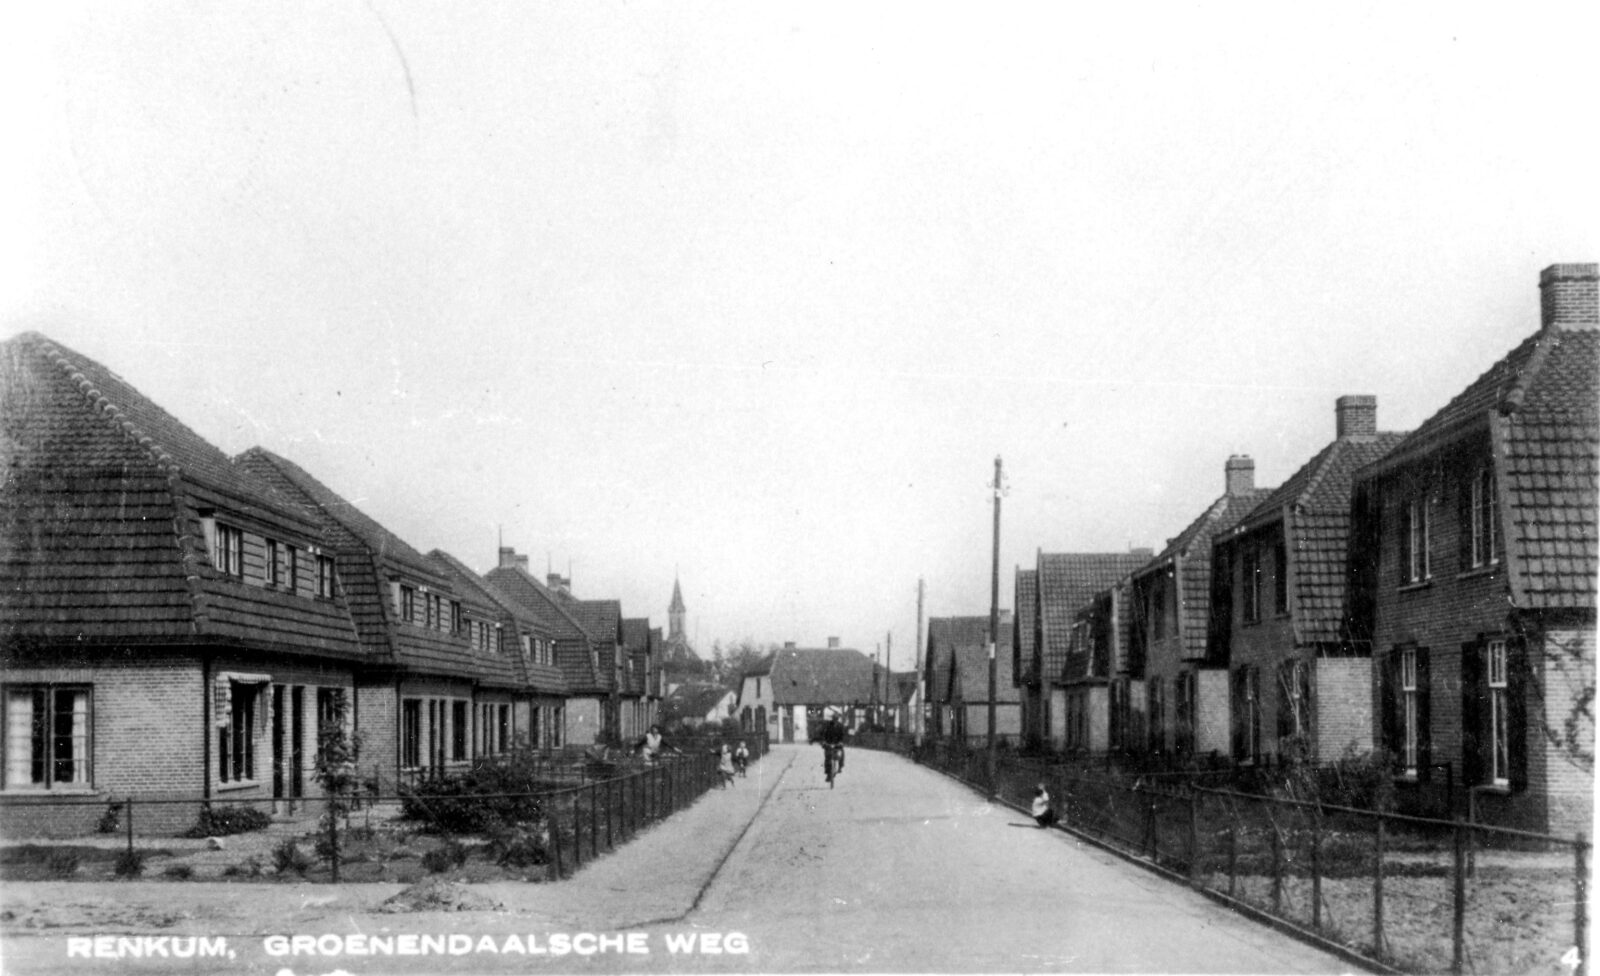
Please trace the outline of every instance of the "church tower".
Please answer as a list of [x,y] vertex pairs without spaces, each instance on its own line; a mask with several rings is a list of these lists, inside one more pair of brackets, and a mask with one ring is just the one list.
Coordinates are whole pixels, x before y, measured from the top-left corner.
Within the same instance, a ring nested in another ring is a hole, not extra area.
[[678,580],[675,577],[673,594],[669,606],[669,631],[667,639],[669,643],[679,645],[687,645],[687,640],[684,628],[684,620],[686,610]]

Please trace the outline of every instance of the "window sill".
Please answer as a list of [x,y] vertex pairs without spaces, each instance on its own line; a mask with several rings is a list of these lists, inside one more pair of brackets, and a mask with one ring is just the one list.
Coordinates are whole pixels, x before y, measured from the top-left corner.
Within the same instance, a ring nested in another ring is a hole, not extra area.
[[1398,592],[1403,593],[1422,591],[1429,589],[1432,585],[1432,577],[1419,581],[1405,583],[1398,587]]
[[216,784],[216,792],[223,793],[241,792],[247,790],[261,788],[261,781],[249,780],[239,780]]
[[70,788],[35,789],[11,788],[0,790],[0,797],[8,798],[25,798],[30,797],[45,800],[62,797],[89,797],[102,795],[102,792],[92,787],[76,787]]
[[1485,784],[1473,786],[1470,790],[1479,795],[1483,795],[1509,797],[1513,792],[1508,782],[1507,784]]
[[1458,580],[1478,578],[1491,578],[1498,575],[1501,567],[1497,561],[1486,565],[1469,568],[1458,573],[1456,577]]

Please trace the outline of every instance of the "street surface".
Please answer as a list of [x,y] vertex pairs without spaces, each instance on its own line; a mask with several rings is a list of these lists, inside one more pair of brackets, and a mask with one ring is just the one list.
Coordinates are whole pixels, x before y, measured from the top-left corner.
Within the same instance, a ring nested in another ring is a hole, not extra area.
[[[778,747],[729,791],[719,790],[563,883],[475,885],[505,910],[456,913],[378,914],[372,910],[401,886],[144,882],[99,885],[58,883],[8,885],[2,893],[4,972],[242,972],[275,974],[402,972],[794,972],[798,971],[1313,973],[1349,972],[1349,964],[1235,915],[1208,900],[1058,831],[1040,831],[1020,812],[993,805],[958,783],[895,756],[855,749],[832,791],[822,778],[819,747]],[[132,934],[173,937],[159,946],[104,937]]]

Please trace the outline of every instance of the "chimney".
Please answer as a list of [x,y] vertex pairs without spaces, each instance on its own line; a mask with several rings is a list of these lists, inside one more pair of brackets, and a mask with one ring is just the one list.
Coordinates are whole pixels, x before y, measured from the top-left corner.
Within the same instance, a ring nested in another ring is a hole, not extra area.
[[1541,272],[1539,282],[1541,293],[1541,324],[1543,328],[1578,327],[1593,327],[1600,323],[1600,299],[1597,295],[1597,281],[1600,277],[1600,265],[1592,263],[1550,265]]
[[1341,439],[1351,436],[1364,436],[1376,434],[1376,397],[1369,395],[1345,395],[1336,399],[1336,437]]
[[792,641],[785,641],[783,647],[786,650],[792,650],[796,649],[796,642]]
[[[570,584],[570,579],[564,577],[559,574],[551,573],[547,575],[547,587],[559,593],[565,593],[569,592]],[[523,562],[526,563],[526,557],[523,557]]]
[[1225,467],[1225,493],[1230,496],[1242,495],[1254,490],[1254,461],[1249,455],[1233,455],[1228,458]]
[[831,636],[827,638],[827,647],[831,649],[836,649],[840,647],[840,638],[836,636]]
[[1130,555],[1137,557],[1149,558],[1154,556],[1154,552],[1153,548],[1147,547],[1134,547],[1130,549]]
[[528,567],[528,556],[516,554],[514,547],[500,546],[498,552],[498,568],[519,568],[526,571]]

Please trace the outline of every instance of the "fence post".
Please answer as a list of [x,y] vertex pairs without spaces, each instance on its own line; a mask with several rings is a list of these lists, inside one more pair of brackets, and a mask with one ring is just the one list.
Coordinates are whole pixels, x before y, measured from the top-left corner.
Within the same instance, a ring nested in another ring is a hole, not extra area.
[[1198,888],[1200,873],[1198,818],[1198,795],[1192,787],[1189,792],[1188,819],[1189,871],[1191,882]]
[[1380,815],[1377,819],[1377,826],[1375,834],[1374,898],[1373,921],[1373,945],[1374,955],[1381,959],[1384,955],[1384,890],[1385,818]]
[[1453,940],[1451,974],[1463,973],[1464,959],[1465,877],[1466,832],[1462,820],[1457,816],[1453,829],[1454,849],[1453,935]]
[[331,793],[325,797],[325,813],[328,818],[329,849],[331,878],[331,883],[339,884],[339,861],[338,811],[335,796]]
[[606,832],[608,849],[614,849],[615,845],[613,833],[613,808],[615,804],[616,786],[615,776],[607,780],[606,817]]
[[1319,811],[1313,811],[1312,821],[1311,856],[1312,886],[1312,926],[1314,931],[1320,932],[1322,925],[1321,919],[1322,895],[1320,857],[1321,832]]
[[1236,817],[1229,817],[1229,851],[1228,868],[1229,874],[1228,893],[1230,898],[1235,896],[1236,890],[1237,868],[1238,822]]
[[598,857],[598,836],[599,838],[597,799],[596,794],[598,782],[589,784],[589,794],[591,839],[591,859]]
[[127,819],[127,849],[130,862],[134,854],[134,800],[132,796],[128,796],[125,802],[125,807]]
[[562,880],[561,847],[559,837],[560,831],[558,819],[552,815],[545,818],[550,827],[550,835],[552,848],[550,868],[555,880]]
[[1574,946],[1578,954],[1574,972],[1575,976],[1583,976],[1587,973],[1588,929],[1587,908],[1587,852],[1588,847],[1584,833],[1579,832],[1576,837],[1574,865],[1575,871],[1575,937]]
[[1270,822],[1269,827],[1271,831],[1272,841],[1271,849],[1273,874],[1271,896],[1274,915],[1281,916],[1283,880],[1282,873],[1282,839],[1275,822]]

